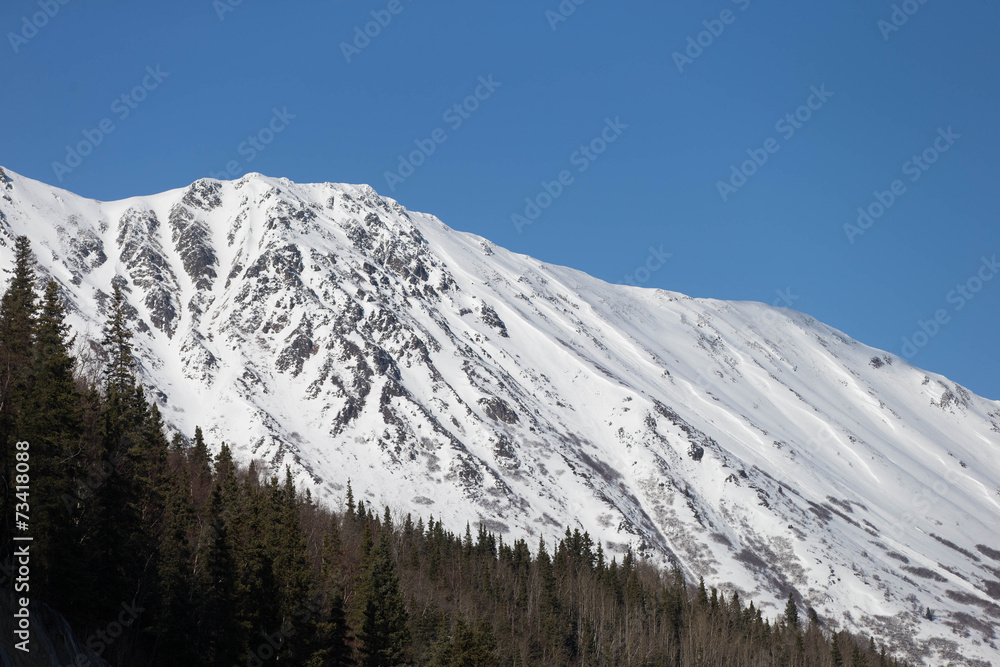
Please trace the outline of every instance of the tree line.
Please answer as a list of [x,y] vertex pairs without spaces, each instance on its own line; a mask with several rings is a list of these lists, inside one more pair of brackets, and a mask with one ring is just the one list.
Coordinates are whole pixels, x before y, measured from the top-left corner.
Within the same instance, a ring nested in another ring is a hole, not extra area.
[[661,571],[628,554],[610,559],[588,534],[569,529],[551,545],[540,540],[533,550],[522,538],[511,543],[481,526],[456,534],[432,517],[398,517],[357,500],[349,483],[344,505],[335,512],[296,487],[287,468],[282,480],[255,462],[239,465],[225,443],[213,455],[200,428],[189,438],[168,438],[157,403],[149,400],[139,382],[124,282],[116,281],[108,302],[100,379],[85,378],[71,351],[73,344],[57,282],[49,281],[40,295],[29,240],[16,240],[16,262],[0,307],[0,472],[3,481],[0,577],[8,588],[13,541],[15,442],[31,442],[32,595],[65,615],[79,638],[93,636],[128,607],[137,613],[121,635],[98,643],[102,658],[112,665],[260,666],[270,664],[315,667],[423,665],[438,667],[754,665],[836,667],[901,665],[874,641],[826,631],[811,609],[803,621],[791,595],[784,615],[768,620],[753,603],[686,581],[679,570]]

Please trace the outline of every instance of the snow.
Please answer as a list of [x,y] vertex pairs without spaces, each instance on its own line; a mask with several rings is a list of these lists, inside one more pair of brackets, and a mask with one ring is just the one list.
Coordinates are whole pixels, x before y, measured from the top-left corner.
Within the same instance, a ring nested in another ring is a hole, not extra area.
[[[77,331],[99,332],[103,316],[96,294],[120,273],[132,281],[129,297],[149,331],[136,333],[146,383],[165,392],[164,418],[187,436],[200,424],[217,446],[225,439],[243,459],[262,458],[277,471],[289,464],[299,481],[336,506],[349,480],[366,502],[443,519],[454,529],[479,520],[508,539],[558,538],[568,524],[588,531],[619,557],[628,545],[658,563],[676,559],[688,576],[751,599],[776,616],[791,588],[828,623],[893,641],[893,623],[913,641],[910,658],[941,664],[997,659],[996,640],[977,630],[955,632],[956,613],[967,613],[1000,629],[1000,611],[986,584],[1000,580],[1000,564],[976,546],[1000,549],[1000,405],[798,313],[757,303],[694,299],[672,292],[611,285],[566,267],[551,266],[449,228],[432,216],[410,212],[364,185],[301,184],[251,173],[235,182],[200,181],[189,188],[109,203],[87,200],[6,171],[12,187],[0,190],[0,261],[10,263],[13,236],[29,235],[43,271],[54,276],[76,308],[70,320]],[[174,336],[156,327],[135,267],[122,259],[118,224],[128,209],[151,211],[160,225],[144,242],[169,268],[179,316]],[[188,272],[169,220],[172,209],[196,188],[219,195],[220,206],[188,209],[206,229],[216,276],[204,290]],[[108,260],[93,267],[71,240],[97,237]],[[494,420],[479,399],[502,399],[517,420]],[[944,582],[903,570],[899,557],[935,572]],[[504,322],[507,338],[480,316],[485,303]],[[959,603],[946,592],[973,594],[980,604]],[[357,417],[337,419],[353,399]],[[934,622],[921,617],[926,606],[936,610]]]

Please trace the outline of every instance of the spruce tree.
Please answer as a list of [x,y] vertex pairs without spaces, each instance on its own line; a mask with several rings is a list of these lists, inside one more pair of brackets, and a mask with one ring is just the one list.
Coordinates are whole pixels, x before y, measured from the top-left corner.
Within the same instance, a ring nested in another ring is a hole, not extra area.
[[343,594],[339,588],[333,588],[328,600],[324,615],[318,625],[318,643],[320,648],[315,654],[313,660],[309,663],[309,667],[351,667],[355,665],[351,644],[351,634],[344,606]]
[[353,520],[355,519],[355,505],[353,492],[350,480],[347,481],[346,498],[346,519]]
[[74,517],[69,511],[74,505],[64,506],[63,499],[74,495],[75,478],[85,476],[77,463],[81,458],[81,408],[74,377],[75,361],[69,353],[69,327],[65,323],[65,312],[57,283],[49,281],[37,319],[33,353],[23,393],[23,408],[16,421],[18,439],[30,441],[33,485],[32,521],[36,534],[43,538],[36,545],[39,578],[36,582],[38,595],[69,613],[73,613],[76,571],[81,564],[66,556],[76,551],[78,538]]
[[192,483],[196,499],[200,498],[210,490],[212,482],[212,460],[200,426],[196,426],[193,446],[188,454],[192,472]]
[[199,608],[200,612],[199,646],[207,667],[229,667],[243,651],[244,642],[241,628],[237,623],[236,579],[237,571],[230,539],[224,516],[223,501],[221,487],[216,487],[211,498],[209,510],[209,531],[205,560],[205,570],[201,580]]
[[114,281],[109,318],[106,324],[102,343],[109,358],[105,372],[107,400],[112,401],[130,399],[135,390],[135,374],[136,362],[132,340],[133,336],[130,324],[129,307],[120,281]]
[[15,265],[12,278],[0,302],[0,396],[4,410],[10,407],[6,399],[25,378],[31,361],[35,333],[38,298],[34,288],[35,276],[35,262],[28,238],[20,235],[15,241]]
[[316,619],[311,612],[304,603],[314,595],[316,585],[306,558],[307,543],[300,524],[298,500],[290,469],[286,467],[285,481],[280,488],[275,485],[272,490],[272,510],[274,518],[272,544],[272,557],[281,595],[280,610],[283,628],[288,627],[296,639],[288,644],[283,654],[294,664],[303,664],[312,651],[316,636]]
[[798,611],[794,596],[794,593],[790,592],[787,601],[785,611],[785,621],[788,626],[793,629],[798,628]]
[[[36,321],[37,297],[34,290],[35,265],[28,238],[21,236],[15,240],[15,265],[10,283],[0,302],[0,480],[10,480],[14,469],[15,443],[20,440],[17,433],[17,420],[20,415],[29,367],[31,363]],[[13,487],[5,482],[0,490],[1,528],[0,558],[5,563],[12,553],[13,517]]]
[[393,667],[404,662],[410,638],[407,622],[408,617],[398,579],[390,552],[390,546],[387,534],[383,533],[372,551],[370,561],[362,583],[363,613],[360,633],[362,661],[362,667]]
[[343,551],[339,523],[335,515],[331,515],[331,520],[327,530],[324,534],[321,547],[321,580],[323,585],[332,588],[338,587],[340,583],[341,565],[343,557]]
[[703,577],[700,577],[696,601],[699,607],[703,609],[707,609],[709,605],[709,600]]
[[143,522],[153,518],[143,514],[148,508],[147,501],[154,490],[147,485],[150,470],[148,461],[142,460],[143,438],[148,432],[148,407],[133,375],[135,366],[127,306],[120,282],[116,281],[103,341],[109,359],[104,371],[104,396],[101,420],[102,433],[98,461],[102,471],[100,482],[83,509],[93,562],[87,571],[96,581],[97,591],[93,599],[95,617],[109,616],[122,600],[134,600],[137,592],[147,584],[149,529]]
[[162,648],[158,657],[168,659],[175,664],[191,663],[199,659],[197,643],[190,640],[196,633],[197,622],[193,596],[196,581],[192,570],[193,550],[190,540],[194,527],[195,513],[191,503],[187,470],[181,466],[170,479],[166,490],[165,509],[158,543],[156,606],[154,612],[156,619],[155,630]]
[[843,657],[839,643],[839,635],[835,633],[831,638],[831,659],[834,667],[843,667]]

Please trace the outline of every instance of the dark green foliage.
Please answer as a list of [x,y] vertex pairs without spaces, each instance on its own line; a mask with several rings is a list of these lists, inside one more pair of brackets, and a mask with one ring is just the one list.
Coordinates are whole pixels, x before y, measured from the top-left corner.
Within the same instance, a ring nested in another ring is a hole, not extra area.
[[74,375],[75,363],[69,352],[68,326],[64,322],[65,313],[57,284],[51,280],[47,285],[42,307],[37,315],[33,347],[25,384],[21,388],[21,407],[16,419],[17,439],[31,442],[32,500],[32,525],[50,537],[35,547],[37,574],[35,583],[42,594],[73,589],[74,573],[62,555],[66,549],[71,549],[79,537],[71,512],[76,503],[64,504],[64,499],[74,495],[74,480],[81,474],[76,459],[80,449],[81,411]]
[[0,517],[0,558],[4,563],[11,557],[15,498],[12,481],[15,468],[15,443],[19,441],[18,422],[22,415],[26,389],[32,360],[36,326],[37,296],[34,291],[34,261],[27,237],[17,237],[15,245],[15,266],[7,290],[0,301],[0,478],[4,482],[0,487],[0,509],[3,513]]
[[175,654],[178,660],[189,662],[198,658],[197,645],[189,640],[196,632],[197,620],[192,593],[195,589],[193,566],[193,548],[189,538],[194,533],[195,513],[191,502],[188,470],[179,465],[173,476],[168,478],[164,512],[158,546],[156,588],[153,598],[159,623],[155,629],[160,640],[171,646],[175,646]]
[[207,529],[200,534],[202,568],[198,573],[198,590],[196,601],[200,620],[197,635],[197,642],[206,666],[221,667],[238,655],[243,638],[237,623],[237,601],[235,587],[237,571],[223,509],[222,490],[218,485],[212,494],[206,518]]
[[212,460],[201,427],[196,427],[194,441],[189,456],[192,473],[192,490],[196,497],[203,499],[204,495],[209,492],[212,480]]
[[838,635],[834,635],[831,639],[831,660],[834,667],[843,667],[843,656],[840,648]]
[[351,643],[352,638],[344,606],[343,594],[336,588],[332,593],[324,611],[324,616],[317,625],[318,648],[310,665],[317,667],[351,667],[355,665]]
[[798,613],[797,606],[795,601],[794,594],[790,592],[787,601],[785,609],[785,622],[790,628],[797,629],[798,627]]
[[408,617],[391,553],[387,532],[382,534],[380,540],[371,552],[367,569],[363,576],[360,592],[361,597],[362,619],[359,635],[362,645],[361,651],[363,667],[392,667],[403,663],[410,637],[408,626]]

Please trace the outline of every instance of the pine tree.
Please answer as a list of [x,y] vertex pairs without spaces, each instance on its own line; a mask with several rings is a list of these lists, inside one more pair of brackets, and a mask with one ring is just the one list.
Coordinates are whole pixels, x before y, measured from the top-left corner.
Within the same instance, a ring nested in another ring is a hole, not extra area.
[[393,667],[403,663],[410,638],[407,622],[408,617],[395,568],[391,557],[388,535],[384,533],[372,551],[370,562],[362,582],[363,610],[361,630],[359,635],[362,645],[361,650],[363,667]]
[[41,310],[38,314],[32,358],[23,395],[23,409],[17,419],[18,439],[30,441],[33,478],[32,520],[37,535],[44,536],[36,546],[39,578],[35,581],[39,595],[71,614],[74,606],[76,570],[80,565],[65,556],[75,551],[78,538],[74,517],[68,512],[74,505],[64,506],[63,498],[74,495],[74,480],[82,475],[76,463],[80,458],[81,408],[73,374],[75,362],[69,352],[69,327],[64,323],[65,312],[57,283],[49,280]]
[[201,623],[199,629],[199,646],[207,667],[229,667],[237,658],[244,644],[242,630],[236,622],[237,616],[236,581],[237,571],[230,539],[224,516],[224,504],[221,487],[216,487],[212,494],[209,510],[209,536],[205,558],[205,569],[200,585],[199,615]]
[[351,635],[344,607],[343,595],[339,588],[334,588],[329,600],[324,617],[318,625],[319,644],[321,648],[317,651],[309,665],[317,667],[352,667],[356,664],[353,659],[353,652],[350,645]]
[[839,643],[839,636],[835,633],[831,638],[831,657],[834,667],[843,667],[843,655],[842,655]]
[[700,608],[705,609],[709,607],[709,600],[705,584],[703,577],[700,577],[697,595],[697,603]]
[[109,356],[109,361],[105,373],[107,399],[111,402],[130,399],[135,390],[135,380],[134,373],[136,366],[127,300],[121,286],[121,281],[114,281],[110,313],[102,343]]
[[103,342],[110,358],[105,371],[101,442],[98,458],[104,471],[102,480],[83,510],[93,552],[93,562],[87,573],[96,581],[97,590],[93,600],[98,617],[110,615],[122,599],[133,600],[147,573],[150,526],[144,524],[144,520],[152,521],[152,516],[143,514],[150,509],[149,501],[155,490],[150,487],[151,462],[143,458],[145,436],[149,434],[149,409],[133,375],[135,366],[126,300],[117,280]]
[[238,618],[243,632],[253,648],[258,638],[281,632],[283,624],[282,611],[283,600],[274,559],[275,555],[274,530],[278,518],[273,510],[275,494],[280,492],[276,478],[272,478],[256,489],[249,479],[239,483],[229,499],[224,496],[228,506],[225,511],[233,518],[226,523],[231,526],[234,545],[234,559],[237,564],[236,580]]
[[5,411],[9,408],[8,399],[19,383],[25,379],[32,356],[38,305],[38,298],[34,288],[35,276],[35,262],[28,238],[20,235],[15,241],[15,265],[12,278],[5,293],[0,301],[0,381],[0,403]]
[[189,457],[192,474],[192,482],[197,498],[203,493],[207,493],[212,483],[212,460],[200,426],[196,426],[193,446],[189,453]]
[[157,586],[156,631],[163,649],[160,653],[161,659],[166,658],[177,664],[193,662],[200,658],[196,642],[189,641],[195,633],[197,623],[192,594],[195,584],[192,568],[193,552],[190,537],[194,527],[195,513],[191,503],[187,470],[180,466],[175,475],[171,477],[167,488],[165,509],[162,529],[160,533],[157,564]]
[[789,627],[794,629],[798,628],[798,611],[793,592],[789,592],[785,610],[785,622]]
[[331,520],[327,530],[324,534],[321,547],[321,580],[324,585],[334,588],[339,586],[340,570],[343,552],[339,523],[335,515],[331,515]]
[[306,608],[305,601],[311,598],[316,586],[306,559],[307,544],[300,525],[298,500],[290,469],[286,467],[286,478],[281,488],[275,484],[271,490],[272,505],[271,511],[274,518],[271,551],[277,581],[281,596],[280,612],[282,620],[282,628],[287,628],[294,633],[295,641],[289,642],[282,654],[294,664],[303,664],[311,653],[316,636],[316,620],[311,611]]
[[350,520],[355,520],[355,505],[353,492],[350,480],[347,481],[346,500],[346,518]]
[[[36,325],[37,299],[33,286],[35,278],[34,261],[28,239],[22,235],[15,241],[15,265],[12,278],[0,302],[0,480],[9,481],[14,468],[15,444],[18,440],[16,423],[20,414],[31,359]],[[1,489],[0,508],[2,512],[0,537],[0,557],[5,563],[12,553],[13,517],[13,486],[4,482]]]
[[238,488],[238,484],[235,473],[235,467],[230,447],[225,443],[223,443],[218,454],[216,455],[214,463],[214,478],[217,485],[221,487],[221,492],[224,497],[231,498],[237,494]]

